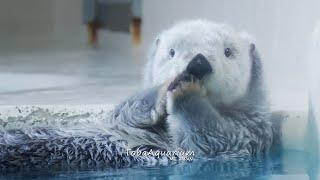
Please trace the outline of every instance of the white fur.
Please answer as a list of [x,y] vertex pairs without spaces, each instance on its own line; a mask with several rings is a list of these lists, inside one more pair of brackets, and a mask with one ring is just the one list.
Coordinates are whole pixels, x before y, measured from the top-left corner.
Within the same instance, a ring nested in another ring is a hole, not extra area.
[[[213,69],[214,73],[207,78],[205,82],[205,86],[213,103],[227,105],[231,104],[241,97],[246,93],[251,73],[251,63],[249,55],[250,41],[248,34],[234,31],[231,27],[221,24],[217,24],[204,20],[194,20],[180,23],[161,33],[158,37],[152,49],[151,57],[147,65],[145,75],[145,86],[149,87],[162,84],[167,81],[175,77],[180,73],[185,70],[188,64],[197,53],[201,53],[206,57]],[[224,55],[225,48],[232,48],[234,55],[231,59]],[[175,55],[172,59],[169,55],[170,48],[175,50]]]

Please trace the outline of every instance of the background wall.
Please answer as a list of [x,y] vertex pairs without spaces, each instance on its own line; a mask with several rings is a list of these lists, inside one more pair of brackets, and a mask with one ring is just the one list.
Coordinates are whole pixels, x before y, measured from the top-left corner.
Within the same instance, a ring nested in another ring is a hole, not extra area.
[[267,81],[274,104],[282,107],[294,109],[299,109],[307,107],[307,77],[306,60],[309,43],[316,21],[320,19],[320,1],[316,0],[297,1],[287,0],[271,0],[265,1],[243,0],[239,1],[227,0],[220,1],[216,0],[203,0],[199,1],[187,0],[164,0],[160,1],[154,0],[145,0],[143,4],[143,35],[145,42],[150,42],[155,35],[165,27],[169,26],[175,22],[186,19],[203,18],[232,25],[237,29],[247,31],[255,37],[258,43],[257,46],[264,61],[266,71]]
[[86,38],[85,29],[82,23],[82,0],[30,0],[26,1],[14,0],[0,0],[0,40],[1,38],[0,47],[0,52],[4,53],[11,51],[24,51],[30,49],[42,49],[50,47],[56,47],[58,46],[62,48],[66,47],[79,46],[78,43],[84,43]]
[[52,12],[52,1],[48,0],[32,0],[28,1],[10,0],[1,0],[0,5],[1,3],[0,10],[0,22],[1,26],[0,31],[1,38],[8,37],[8,36],[12,37],[26,34],[30,35],[39,32],[46,32],[52,30],[53,20],[51,16]]

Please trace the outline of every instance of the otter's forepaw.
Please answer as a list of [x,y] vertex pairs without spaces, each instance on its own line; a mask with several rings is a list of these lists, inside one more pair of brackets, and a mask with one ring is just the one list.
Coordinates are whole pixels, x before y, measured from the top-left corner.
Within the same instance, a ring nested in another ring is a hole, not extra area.
[[182,73],[181,75],[177,76],[175,80],[168,86],[167,91],[167,106],[166,106],[168,114],[172,113],[174,106],[178,105],[181,100],[185,99],[189,99],[188,98],[196,95],[200,95],[201,96],[205,94],[205,90],[201,86],[200,81],[195,77],[194,76],[187,73]]
[[201,92],[201,88],[199,80],[195,77],[194,76],[187,73],[182,73],[181,75],[177,76],[175,80],[168,86],[168,94],[175,96],[175,97],[178,96],[188,93],[194,93]]
[[153,122],[157,122],[163,118],[167,115],[166,108],[167,102],[167,95],[166,90],[167,86],[166,84],[162,87],[161,87],[158,93],[156,101],[155,108],[151,111],[152,119],[155,121]]

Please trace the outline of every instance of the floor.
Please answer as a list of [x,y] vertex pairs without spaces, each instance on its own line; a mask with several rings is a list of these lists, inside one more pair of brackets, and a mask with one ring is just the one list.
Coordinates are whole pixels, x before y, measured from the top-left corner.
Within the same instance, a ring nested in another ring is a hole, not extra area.
[[0,88],[0,105],[28,105],[59,104],[112,104],[117,103],[126,97],[138,90],[141,84],[141,72],[145,59],[140,47],[132,47],[130,36],[127,34],[104,32],[100,36],[101,41],[99,47],[94,49],[88,47],[79,45],[73,48],[62,49],[57,46],[52,46],[44,45],[44,48],[37,47],[33,48],[26,44],[23,46],[20,42],[16,52],[13,48],[0,54],[0,77],[1,81]]

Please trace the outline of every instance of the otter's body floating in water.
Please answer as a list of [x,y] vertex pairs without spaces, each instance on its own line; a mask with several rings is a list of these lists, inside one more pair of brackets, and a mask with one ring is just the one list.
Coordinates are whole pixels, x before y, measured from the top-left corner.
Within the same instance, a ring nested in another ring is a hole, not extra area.
[[278,124],[271,122],[269,108],[265,96],[265,90],[262,73],[262,65],[255,46],[246,33],[238,33],[228,26],[215,24],[207,21],[198,20],[181,23],[160,34],[153,45],[151,55],[146,67],[145,76],[146,89],[122,103],[114,109],[104,123],[109,131],[103,132],[96,132],[92,129],[84,128],[76,133],[66,133],[64,129],[32,128],[25,130],[8,130],[0,133],[0,147],[1,167],[37,165],[52,165],[61,164],[69,166],[78,166],[92,164],[116,166],[125,166],[134,162],[143,162],[147,159],[130,156],[126,153],[126,149],[143,146],[148,147],[157,147],[168,150],[182,149],[188,151],[193,151],[197,157],[220,157],[249,156],[268,152],[275,143],[279,141],[280,132]]

